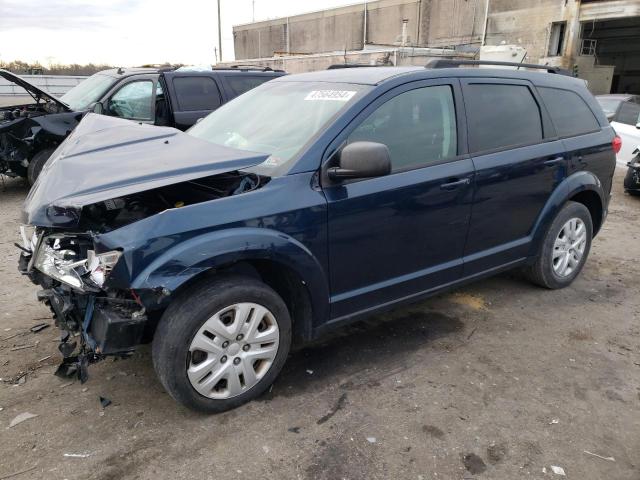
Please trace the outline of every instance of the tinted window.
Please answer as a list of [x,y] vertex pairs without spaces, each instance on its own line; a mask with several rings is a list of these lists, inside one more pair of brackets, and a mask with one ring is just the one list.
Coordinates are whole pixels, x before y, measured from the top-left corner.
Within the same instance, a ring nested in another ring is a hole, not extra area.
[[176,98],[179,111],[190,111],[213,110],[219,107],[221,103],[219,90],[215,82],[212,78],[204,76],[196,77],[178,77],[173,79],[173,83],[176,93]]
[[151,120],[153,111],[152,99],[153,93],[153,82],[149,80],[143,81],[136,81],[126,84],[115,93],[109,101],[108,110],[110,115],[128,119],[143,120]]
[[620,100],[616,100],[604,97],[596,97],[596,98],[606,115],[610,115],[615,114],[621,102]]
[[554,124],[558,135],[562,137],[578,135],[599,130],[599,125],[591,110],[580,96],[574,92],[551,88],[537,88],[544,102]]
[[271,79],[273,77],[263,77],[247,76],[244,75],[240,76],[228,76],[224,77],[228,85],[234,96],[241,95],[247,91],[252,89]]
[[469,143],[471,150],[475,152],[513,146],[536,143],[542,141],[542,126],[539,108],[529,88],[525,86],[494,84],[470,84],[465,89],[465,103],[468,108]]
[[383,143],[389,148],[393,170],[397,170],[424,165],[455,157],[457,153],[457,135],[455,119],[455,111],[452,91],[449,86],[434,86],[407,91],[389,100],[367,117],[349,136],[348,142],[367,141]]
[[628,102],[624,102],[622,105],[617,117],[616,121],[622,123],[634,126],[640,122],[640,104],[632,103]]

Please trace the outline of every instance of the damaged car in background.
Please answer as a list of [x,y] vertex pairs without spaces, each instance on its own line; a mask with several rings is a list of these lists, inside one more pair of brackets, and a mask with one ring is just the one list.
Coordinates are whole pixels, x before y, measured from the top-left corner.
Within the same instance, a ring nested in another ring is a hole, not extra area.
[[82,113],[74,112],[66,103],[14,74],[5,70],[0,70],[0,76],[24,89],[31,96],[33,101],[0,108],[0,173],[10,176],[27,178],[29,174],[33,175],[34,166],[45,162],[57,145],[59,145],[82,118]]
[[[308,342],[327,331],[392,306],[421,299],[457,285],[515,267],[525,268],[532,282],[549,289],[565,288],[578,276],[588,257],[591,241],[605,220],[619,140],[599,107],[581,80],[561,75],[518,70],[400,67],[336,69],[284,77],[267,82],[225,104],[185,132],[89,113],[48,161],[24,203],[20,271],[41,288],[37,296],[50,307],[63,334],[59,348],[65,358],[58,374],[87,378],[88,365],[109,355],[127,356],[141,343],[152,342],[152,359],[159,381],[175,400],[198,411],[222,412],[252,400],[269,388],[283,367],[294,339]],[[566,112],[565,101],[583,118],[579,126]],[[497,105],[501,114],[486,117],[485,112]],[[584,162],[568,163],[579,152]],[[465,115],[484,119],[467,123]]]
[[105,70],[92,75],[70,90],[59,99],[12,73],[1,69],[0,76],[24,89],[33,98],[33,102],[0,108],[0,174],[27,178],[30,184],[34,183],[47,160],[58,146],[76,126],[88,111],[145,124],[174,127],[182,130],[186,130],[219,106],[258,85],[285,74],[283,71],[266,68],[217,68],[205,71],[196,71],[183,67],[176,70],[169,68],[122,68]]

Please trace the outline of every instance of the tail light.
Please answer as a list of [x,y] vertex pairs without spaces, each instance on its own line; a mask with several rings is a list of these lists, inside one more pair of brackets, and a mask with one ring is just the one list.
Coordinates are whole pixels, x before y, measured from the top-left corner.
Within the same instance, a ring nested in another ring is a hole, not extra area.
[[616,135],[613,140],[612,143],[612,148],[617,155],[620,151],[622,146],[622,141],[620,137]]

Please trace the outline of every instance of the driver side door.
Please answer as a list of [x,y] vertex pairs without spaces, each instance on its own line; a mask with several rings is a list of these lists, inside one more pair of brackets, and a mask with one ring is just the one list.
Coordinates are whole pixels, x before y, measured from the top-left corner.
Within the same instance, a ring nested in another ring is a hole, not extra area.
[[472,161],[466,153],[466,134],[459,82],[446,80],[411,82],[385,93],[365,109],[331,146],[337,146],[359,141],[380,142],[389,148],[392,171],[386,176],[336,182],[323,186],[328,206],[331,306],[331,316],[334,322],[364,312],[370,309],[414,297],[460,279],[462,275],[462,260],[470,217],[473,189],[474,169]]
[[105,101],[102,102],[104,106],[104,114],[121,118],[149,124],[154,124],[155,120],[155,100],[157,80],[157,76],[151,75],[142,75],[129,78],[117,85],[108,95]]

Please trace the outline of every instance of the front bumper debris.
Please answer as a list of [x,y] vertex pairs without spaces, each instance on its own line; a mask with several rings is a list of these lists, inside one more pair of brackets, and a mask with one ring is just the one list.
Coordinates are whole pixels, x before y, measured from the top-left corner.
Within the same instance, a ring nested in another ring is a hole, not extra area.
[[124,298],[123,292],[114,292],[106,290],[83,291],[56,280],[32,267],[32,254],[23,248],[19,262],[19,271],[29,277],[32,282],[44,288],[37,293],[37,298],[51,309],[56,325],[61,331],[59,349],[64,359],[55,374],[64,378],[77,377],[83,383],[88,377],[88,365],[96,362],[110,355],[129,356],[142,341],[147,323],[147,317],[144,307],[136,300]]

